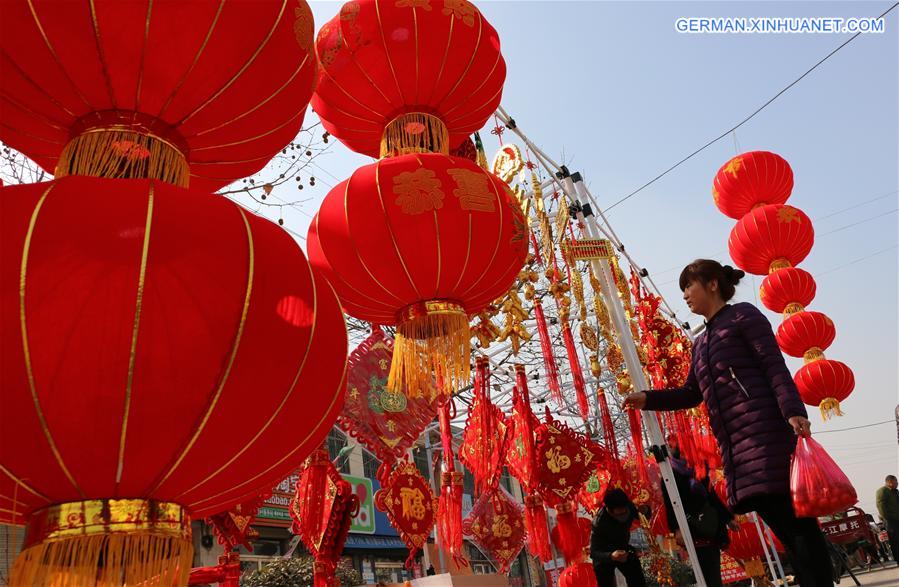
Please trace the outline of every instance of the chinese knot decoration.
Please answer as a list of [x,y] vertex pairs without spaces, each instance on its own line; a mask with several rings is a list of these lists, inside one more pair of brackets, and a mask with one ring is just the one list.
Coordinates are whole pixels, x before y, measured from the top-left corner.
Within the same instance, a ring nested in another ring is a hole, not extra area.
[[605,452],[586,437],[573,431],[561,422],[553,419],[547,408],[546,419],[536,430],[536,468],[537,488],[546,503],[553,506],[574,499],[582,485],[595,469],[596,461],[604,457]]
[[386,513],[391,523],[397,530],[410,552],[406,562],[407,568],[411,568],[416,552],[424,546],[435,522],[435,514],[438,504],[429,484],[424,478],[413,463],[405,461],[397,465],[390,475],[385,486],[375,494],[375,504],[378,509]]
[[339,425],[369,449],[388,467],[411,447],[424,429],[433,419],[437,411],[437,399],[430,393],[412,397],[386,389],[386,383],[393,351],[393,340],[376,326],[373,332],[349,356],[347,391],[343,410],[338,420]]
[[463,523],[463,531],[479,549],[492,559],[498,572],[502,574],[508,573],[512,562],[518,555],[525,543],[526,532],[522,509],[502,488],[496,488],[482,494]]
[[502,411],[490,401],[490,376],[488,359],[484,357],[477,357],[475,382],[472,402],[461,443],[459,458],[468,469],[472,471],[479,493],[495,488],[498,484],[502,470],[504,449],[506,441],[507,428]]
[[783,313],[784,321],[778,329],[777,342],[783,351],[792,356],[803,357],[806,364],[793,376],[801,397],[806,404],[819,407],[823,419],[842,414],[839,404],[853,392],[855,382],[851,369],[843,363],[825,358],[824,352],[834,340],[835,328],[829,317],[819,312],[809,312],[804,309],[815,298],[816,286],[811,274],[794,266],[806,258],[814,243],[814,232],[810,219],[800,210],[785,204],[793,188],[793,173],[785,159],[773,153],[757,151],[741,154],[731,159],[719,170],[714,181],[713,195],[719,210],[739,221],[731,233],[729,241],[730,256],[737,265],[748,272],[759,275],[767,275],[760,289],[760,299],[769,310]]
[[296,486],[296,493],[290,504],[289,511],[293,520],[292,531],[298,535],[315,559],[314,570],[314,587],[331,587],[338,562],[352,522],[359,510],[359,499],[348,482],[342,478],[330,460],[326,449],[318,449],[308,458]]

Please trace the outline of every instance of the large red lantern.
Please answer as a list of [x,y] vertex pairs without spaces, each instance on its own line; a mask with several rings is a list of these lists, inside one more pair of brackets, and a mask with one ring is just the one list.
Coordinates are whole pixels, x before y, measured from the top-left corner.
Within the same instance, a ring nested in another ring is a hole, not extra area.
[[58,176],[149,177],[196,188],[211,191],[257,171],[299,132],[315,80],[312,15],[306,1],[262,0],[251,2],[94,0],[90,2],[62,2],[35,0],[28,2],[4,2],[0,33],[0,85],[3,94],[0,138]]
[[525,259],[528,245],[527,227],[521,209],[505,184],[470,161],[441,154],[419,154],[386,158],[358,169],[349,180],[340,183],[327,195],[309,230],[307,246],[311,264],[321,269],[336,290],[346,312],[358,318],[379,324],[398,325],[388,389],[403,389],[414,396],[436,379],[440,391],[447,392],[469,384],[469,315],[476,314],[511,287]]
[[795,265],[805,259],[814,243],[814,231],[810,219],[799,209],[786,205],[767,205],[755,209],[741,218],[731,232],[728,244],[731,258],[742,269],[755,275],[765,275],[778,269]]
[[752,151],[735,156],[722,166],[714,178],[713,197],[716,205],[722,213],[736,220],[740,219],[756,207],[773,204],[783,204],[790,196],[793,186],[793,174],[788,162],[777,154],[765,151]]
[[505,66],[497,33],[473,4],[466,0],[353,0],[343,5],[340,14],[323,26],[318,35],[316,50],[321,67],[318,84],[312,104],[327,130],[353,150],[374,157],[410,147],[418,151],[446,151],[459,145],[472,133],[479,130],[499,105],[505,76]]
[[771,311],[781,313],[786,317],[801,311],[814,300],[816,292],[816,284],[811,274],[804,270],[796,267],[785,267],[769,274],[763,281],[759,292],[762,303]]
[[793,376],[801,397],[807,405],[817,406],[821,409],[822,418],[826,420],[833,415],[842,415],[839,404],[850,395],[855,385],[854,375],[851,369],[842,362],[828,359],[820,359],[805,365]]
[[836,331],[832,320],[821,312],[804,311],[791,315],[778,327],[776,337],[779,346],[787,354],[794,357],[803,357],[807,363],[823,358],[823,353],[832,343],[836,335]]
[[[292,239],[278,227],[221,198],[151,180],[115,180],[70,176],[49,183],[4,187],[0,199],[0,327],[2,385],[0,390],[0,522],[27,524],[24,551],[16,563],[17,581],[27,585],[50,584],[59,571],[75,584],[137,584],[158,574],[162,581],[186,580],[191,558],[189,517],[201,518],[229,508],[274,485],[324,439],[342,407],[347,336],[337,300],[327,282],[315,274]],[[70,560],[59,554],[76,548],[82,555]]]

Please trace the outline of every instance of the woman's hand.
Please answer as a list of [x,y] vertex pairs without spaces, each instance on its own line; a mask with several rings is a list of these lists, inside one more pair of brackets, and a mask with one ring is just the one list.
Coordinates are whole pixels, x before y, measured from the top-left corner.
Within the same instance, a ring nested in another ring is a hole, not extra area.
[[628,557],[627,551],[623,550],[617,550],[611,553],[611,559],[616,562],[622,563],[627,561]]
[[623,405],[623,409],[628,409],[643,410],[646,404],[647,394],[644,392],[634,392],[627,395],[624,400]]
[[811,433],[810,431],[811,425],[809,420],[801,416],[792,416],[788,421],[797,436],[804,437],[810,437]]

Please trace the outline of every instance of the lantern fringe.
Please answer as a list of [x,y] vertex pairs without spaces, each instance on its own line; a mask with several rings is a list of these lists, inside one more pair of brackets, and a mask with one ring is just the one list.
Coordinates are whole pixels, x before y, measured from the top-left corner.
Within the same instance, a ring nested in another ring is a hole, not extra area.
[[181,187],[188,187],[190,175],[189,165],[183,153],[171,143],[154,135],[140,133],[128,128],[99,128],[90,130],[71,139],[60,155],[55,172],[57,178],[72,175],[119,179],[155,179]]
[[541,561],[545,563],[553,559],[549,542],[549,531],[546,508],[540,497],[535,495],[525,497],[525,519],[527,530],[527,544],[528,550],[533,556],[537,556]]
[[436,311],[426,310],[424,314],[417,314],[401,321],[397,328],[393,357],[386,387],[390,390],[399,393],[405,392],[409,397],[420,397],[423,390],[433,388],[433,382],[437,380],[437,393],[448,395],[469,384],[470,375],[470,331],[468,315],[460,308],[451,303],[452,308]]
[[582,553],[583,549],[583,539],[580,527],[577,520],[577,509],[574,504],[570,502],[566,502],[556,507],[557,515],[558,543],[557,545],[563,556],[567,565],[572,564],[578,560]]
[[193,558],[193,545],[190,537],[162,536],[150,533],[130,532],[117,534],[113,533],[74,536],[42,542],[23,550],[15,562],[11,571],[9,583],[11,587],[31,587],[37,585],[60,587],[117,587],[121,585],[141,585],[145,587],[187,585]]
[[417,153],[434,153],[449,154],[449,134],[445,123],[436,116],[421,112],[409,112],[400,115],[393,119],[386,127],[381,139],[380,154],[381,158]]
[[844,414],[841,410],[839,401],[833,397],[827,397],[819,405],[823,421],[826,421],[835,416],[843,416]]

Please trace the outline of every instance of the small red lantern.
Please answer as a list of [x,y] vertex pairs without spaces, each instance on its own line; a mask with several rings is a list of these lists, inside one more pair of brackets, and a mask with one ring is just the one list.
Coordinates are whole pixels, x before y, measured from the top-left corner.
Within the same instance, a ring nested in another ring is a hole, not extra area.
[[596,587],[597,583],[595,572],[592,564],[585,562],[579,562],[579,563],[566,567],[562,572],[559,578],[559,587]]
[[735,156],[720,168],[714,179],[713,196],[716,205],[722,213],[736,220],[740,219],[756,207],[773,204],[783,204],[790,196],[793,186],[793,174],[788,162],[777,154],[765,151],[752,151]]
[[841,416],[840,403],[848,397],[854,389],[855,384],[854,375],[851,369],[842,362],[829,359],[822,359],[804,365],[794,376],[795,383],[804,402],[808,405],[819,407],[824,421],[834,415]]
[[327,130],[352,150],[375,157],[399,152],[443,151],[455,148],[472,133],[479,130],[499,106],[506,70],[496,31],[469,0],[353,0],[343,5],[339,15],[324,25],[319,32],[315,48],[322,68],[312,105]]
[[210,192],[259,170],[299,133],[315,79],[316,61],[313,54],[313,16],[306,1],[262,0],[247,2],[192,1],[188,2],[123,2],[115,0],[68,2],[36,0],[29,2],[4,2],[0,31],[0,87],[3,95],[0,140],[26,154],[55,176],[76,175],[153,178]]
[[321,269],[334,287],[347,313],[372,323],[398,325],[388,388],[416,395],[437,379],[438,391],[446,393],[469,384],[470,339],[468,319],[509,289],[515,280],[527,254],[528,229],[518,203],[504,183],[469,160],[431,153],[390,157],[360,168],[349,179],[337,185],[326,197],[309,230],[307,246],[312,265]]
[[755,275],[765,275],[778,269],[793,266],[801,262],[808,254],[814,242],[814,231],[810,219],[799,209],[786,205],[767,205],[755,209],[741,218],[731,232],[728,244],[731,258],[742,269]]
[[816,293],[816,283],[811,274],[801,268],[793,267],[785,267],[769,274],[763,281],[759,292],[762,303],[770,310],[774,312],[783,313],[785,318],[802,310],[813,301]]
[[832,320],[821,312],[803,311],[789,317],[778,327],[776,337],[779,346],[787,354],[794,357],[803,357],[807,363],[824,358],[823,353],[832,343],[836,335],[836,331]]

